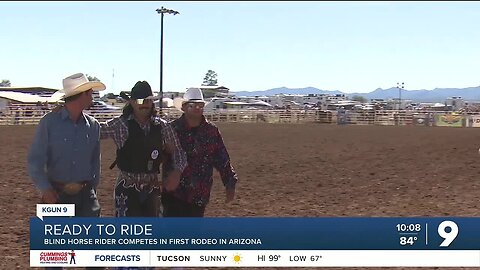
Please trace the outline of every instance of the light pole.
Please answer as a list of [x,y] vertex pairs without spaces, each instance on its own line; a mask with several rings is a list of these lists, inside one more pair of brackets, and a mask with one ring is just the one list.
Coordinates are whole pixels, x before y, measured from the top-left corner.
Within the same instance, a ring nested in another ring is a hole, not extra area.
[[400,111],[401,107],[401,93],[404,88],[404,82],[400,83],[397,82],[397,87],[399,90],[399,106],[398,108]]
[[160,90],[159,94],[160,98],[159,100],[160,110],[160,115],[162,114],[163,100],[163,21],[164,15],[165,13],[170,14],[176,15],[180,13],[179,12],[174,10],[168,9],[167,9],[162,6],[160,9],[156,9],[157,13],[162,15],[161,16],[161,20],[160,49]]

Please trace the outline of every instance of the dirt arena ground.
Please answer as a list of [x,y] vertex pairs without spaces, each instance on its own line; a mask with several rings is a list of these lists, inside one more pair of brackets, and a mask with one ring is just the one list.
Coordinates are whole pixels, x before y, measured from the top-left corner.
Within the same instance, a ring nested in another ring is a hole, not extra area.
[[[224,206],[224,191],[217,173],[211,202],[206,211],[206,216],[286,216],[309,217],[336,216],[479,216],[478,206],[480,195],[478,176],[480,169],[478,149],[480,145],[479,129],[465,128],[366,126],[344,126],[313,124],[231,124],[218,123],[239,178],[236,202]],[[29,218],[35,216],[35,204],[39,202],[39,197],[26,173],[26,159],[35,126],[0,126],[0,165],[1,192],[0,199],[0,269],[29,269]],[[117,171],[107,169],[114,158],[114,143],[106,140],[102,145],[102,180],[98,193],[104,216],[113,216],[113,182]]]

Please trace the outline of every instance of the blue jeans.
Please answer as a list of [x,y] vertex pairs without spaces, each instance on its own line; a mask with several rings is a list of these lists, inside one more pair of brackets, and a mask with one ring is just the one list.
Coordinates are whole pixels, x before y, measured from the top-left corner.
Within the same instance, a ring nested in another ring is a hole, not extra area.
[[[58,204],[75,204],[75,216],[80,217],[100,217],[101,208],[97,198],[96,190],[92,186],[88,185],[78,193],[74,195],[69,195],[63,192],[57,190],[59,197]],[[63,267],[46,267],[45,270],[54,270],[63,269]],[[105,269],[102,267],[88,267],[85,269]]]

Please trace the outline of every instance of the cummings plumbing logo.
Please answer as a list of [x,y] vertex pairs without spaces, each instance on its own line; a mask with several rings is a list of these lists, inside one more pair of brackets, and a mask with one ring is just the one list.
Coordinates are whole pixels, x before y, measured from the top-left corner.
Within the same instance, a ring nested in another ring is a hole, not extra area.
[[69,253],[69,252],[48,251],[47,251],[40,253],[40,263],[45,264],[64,264],[68,263]]
[[75,252],[74,250],[70,250],[72,251],[67,253],[70,255],[70,260],[69,264],[76,264],[75,257]]

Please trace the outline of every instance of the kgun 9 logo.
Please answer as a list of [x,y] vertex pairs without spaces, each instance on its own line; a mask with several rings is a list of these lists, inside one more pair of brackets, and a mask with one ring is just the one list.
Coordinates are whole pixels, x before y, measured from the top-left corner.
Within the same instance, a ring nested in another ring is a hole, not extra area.
[[[439,224],[437,232],[444,239],[442,243],[441,242],[440,247],[447,247],[454,241],[458,234],[459,230],[459,229],[456,223],[452,221],[444,221]],[[447,230],[448,227],[448,232]]]

